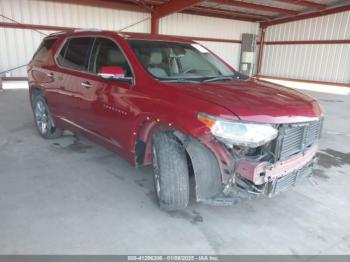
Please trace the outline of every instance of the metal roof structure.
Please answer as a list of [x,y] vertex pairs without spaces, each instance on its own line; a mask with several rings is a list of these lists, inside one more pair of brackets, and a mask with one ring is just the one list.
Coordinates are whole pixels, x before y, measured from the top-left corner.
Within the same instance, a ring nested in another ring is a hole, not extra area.
[[157,33],[159,20],[161,18],[176,12],[229,19],[257,22],[265,26],[277,24],[340,12],[350,10],[350,0],[86,0],[82,1],[76,0],[62,0],[63,2],[80,4],[111,8],[123,9],[133,11],[148,12],[152,14],[152,33]]

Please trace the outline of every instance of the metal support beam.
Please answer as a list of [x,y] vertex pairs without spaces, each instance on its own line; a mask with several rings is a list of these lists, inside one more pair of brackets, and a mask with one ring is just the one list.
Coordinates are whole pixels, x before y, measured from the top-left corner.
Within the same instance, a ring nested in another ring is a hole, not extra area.
[[258,10],[271,12],[276,13],[287,14],[294,15],[299,13],[298,11],[282,8],[275,7],[264,5],[257,4],[245,2],[230,0],[210,0],[210,2],[216,3],[221,5],[225,5],[239,7]]
[[153,14],[152,13],[151,20],[151,34],[159,34],[159,18],[157,17]]
[[201,12],[204,14],[212,14],[223,15],[225,16],[235,18],[233,17],[242,18],[247,18],[252,20],[250,21],[259,21],[272,19],[274,17],[264,15],[249,13],[242,12],[238,11],[227,10],[215,8],[194,7],[193,7],[191,8],[189,8],[188,11],[195,12]]
[[[85,1],[79,0],[60,0],[59,3],[75,4],[87,6],[101,7],[110,9],[114,9],[130,11],[139,12],[148,12],[150,11],[145,8],[141,8],[143,7],[133,4],[125,3],[113,1],[99,0],[83,0]],[[49,0],[47,1],[57,2],[57,0]]]
[[190,7],[191,7],[204,1],[205,0],[171,0],[159,6],[155,9],[154,13],[157,18],[160,18],[169,15],[173,13],[179,12]]
[[323,10],[305,13],[299,15],[283,18],[279,18],[271,20],[267,22],[262,22],[263,25],[266,26],[281,24],[296,21],[301,20],[318,17],[337,13],[348,11],[350,10],[350,4],[344,4],[346,5],[336,6],[338,7],[328,8]]
[[260,24],[260,33],[259,50],[257,65],[257,68],[256,75],[259,75],[261,71],[263,55],[265,39],[266,26],[262,24]]
[[[0,21],[0,28],[10,28],[31,29],[37,29],[48,30],[59,31],[62,29],[71,30],[75,29],[73,28],[55,26],[53,29],[52,26],[41,25],[29,24],[6,23],[1,23]],[[172,35],[170,36],[175,36],[180,38],[198,41],[223,42],[221,43],[241,43],[241,40],[236,39],[220,38],[205,37],[189,36],[176,35]],[[128,33],[127,31],[124,33]]]
[[6,22],[0,22],[0,28],[14,28],[27,29],[38,30],[57,31],[67,31],[75,29],[76,28],[57,26],[45,25],[27,24],[20,23]]
[[159,19],[170,14],[182,11],[199,3],[205,1],[203,0],[171,0],[157,7],[156,7],[152,14],[151,21],[151,33],[154,34],[158,34],[159,32]]
[[322,9],[327,8],[327,5],[314,2],[310,1],[300,0],[274,0],[274,1],[286,3],[295,5],[300,6],[311,8],[318,9]]

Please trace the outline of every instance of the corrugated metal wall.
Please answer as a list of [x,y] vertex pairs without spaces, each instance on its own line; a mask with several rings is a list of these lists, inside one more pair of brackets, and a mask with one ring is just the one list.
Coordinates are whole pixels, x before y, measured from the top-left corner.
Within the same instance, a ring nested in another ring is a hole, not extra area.
[[[150,14],[144,13],[119,10],[70,4],[41,0],[0,0],[0,13],[9,17],[21,23],[59,26],[85,28],[98,28],[110,30],[118,30],[150,16]],[[0,28],[0,72],[26,63],[29,61],[40,42],[44,36],[32,30],[22,29],[18,29]],[[149,33],[150,29],[150,19],[128,29],[128,31],[141,32]],[[11,72],[9,76],[26,76],[25,67]],[[0,22],[12,22],[10,21],[0,17]],[[48,34],[53,32],[44,32]]]
[[[218,18],[207,17],[192,15],[177,13],[161,19],[160,24],[160,34],[179,35],[188,36],[205,37],[220,38],[236,40],[241,40],[242,34],[247,33],[258,34],[258,24],[256,23],[241,21],[236,21]],[[238,69],[240,57],[240,51],[241,45],[237,43],[229,43],[217,42],[199,41],[199,42],[218,55],[235,68]]]
[[[98,28],[112,30],[118,30],[148,17],[151,14],[86,6],[41,0],[0,0],[0,13],[9,17],[21,23],[71,27],[88,28]],[[161,19],[160,24],[160,33],[176,35],[209,37],[240,40],[242,33],[257,33],[258,29],[257,23],[234,21],[225,19],[213,18],[181,14],[177,14]],[[33,30],[23,29],[18,29],[0,28],[0,72],[27,63],[38,46],[43,36]],[[240,53],[240,44],[213,42],[203,42],[201,43],[222,57],[231,65],[238,68]],[[150,33],[150,19],[139,24],[127,29],[127,31]],[[11,72],[9,76],[26,76],[25,68],[23,68]],[[12,22],[10,21],[0,17],[0,22]]]
[[[350,83],[350,44],[313,44],[299,45],[265,45],[261,74],[271,76],[310,80],[323,81],[342,83]],[[336,14],[272,26],[267,29],[265,41],[283,41],[306,40],[339,40],[350,39],[350,11]]]

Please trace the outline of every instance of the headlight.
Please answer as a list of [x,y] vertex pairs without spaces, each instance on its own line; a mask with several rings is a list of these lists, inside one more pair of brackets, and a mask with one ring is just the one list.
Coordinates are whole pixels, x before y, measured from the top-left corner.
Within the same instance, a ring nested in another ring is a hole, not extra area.
[[202,113],[197,113],[197,119],[210,128],[211,132],[215,137],[223,142],[228,145],[235,145],[251,147],[255,148],[256,147],[263,145],[277,137],[278,130],[269,124],[264,124],[250,123],[239,121],[233,121],[215,117]]

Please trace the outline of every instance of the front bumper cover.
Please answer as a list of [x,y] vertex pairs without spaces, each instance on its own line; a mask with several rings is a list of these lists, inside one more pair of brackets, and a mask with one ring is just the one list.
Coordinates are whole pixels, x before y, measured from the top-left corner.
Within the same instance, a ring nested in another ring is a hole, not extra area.
[[239,163],[236,171],[238,175],[252,182],[256,185],[261,185],[270,182],[287,175],[302,169],[314,160],[317,150],[317,145],[313,145],[307,150],[303,153],[300,153],[288,159],[283,161],[279,161],[273,164],[266,161],[262,162],[252,162],[248,160],[241,160]]
[[[236,203],[243,198],[253,198],[260,194],[265,194],[272,196],[289,188],[297,184],[300,179],[311,175],[312,168],[317,150],[317,145],[313,145],[309,149],[286,160],[280,161],[273,164],[266,161],[255,162],[248,159],[241,159],[236,163],[230,162],[229,153],[225,150],[223,145],[208,139],[199,140],[184,137],[178,134],[176,135],[183,143],[191,160],[195,177],[196,193],[196,200],[204,203],[216,205],[231,205]],[[247,187],[240,187],[238,183],[241,177]],[[234,164],[239,165],[234,170]]]

